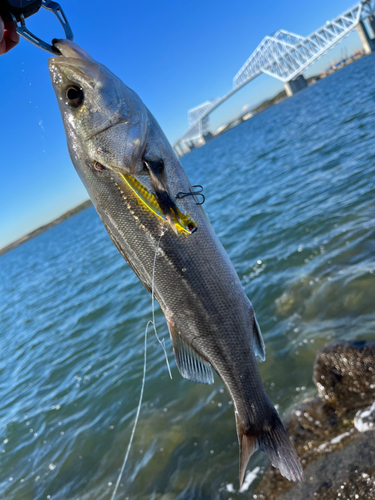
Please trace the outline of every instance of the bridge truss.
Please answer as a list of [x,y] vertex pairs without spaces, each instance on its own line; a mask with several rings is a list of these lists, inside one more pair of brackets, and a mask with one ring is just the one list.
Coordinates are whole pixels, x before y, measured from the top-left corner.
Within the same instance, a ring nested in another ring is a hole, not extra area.
[[266,36],[234,78],[233,83],[234,88],[250,81],[261,73],[267,74],[284,82],[288,82],[296,78],[308,67],[355,29],[362,18],[367,18],[374,14],[374,2],[365,1],[357,4],[320,28],[305,38],[283,30],[279,30],[273,36]]
[[188,111],[189,129],[174,145],[181,144],[201,138],[209,131],[209,114],[231,96],[245,85],[262,73],[269,75],[280,80],[285,83],[292,81],[302,75],[303,71],[321,57],[344,38],[350,34],[361,23],[366,19],[370,19],[370,23],[375,36],[375,0],[362,0],[331,21],[327,21],[325,25],[306,37],[301,36],[284,30],[279,30],[272,35],[265,37],[233,79],[233,88],[221,98],[217,98],[206,102]]
[[219,101],[220,101],[220,98],[216,98],[214,99],[206,102],[188,111],[188,118],[189,126],[193,126],[198,122],[201,120],[201,119],[206,113],[208,111]]

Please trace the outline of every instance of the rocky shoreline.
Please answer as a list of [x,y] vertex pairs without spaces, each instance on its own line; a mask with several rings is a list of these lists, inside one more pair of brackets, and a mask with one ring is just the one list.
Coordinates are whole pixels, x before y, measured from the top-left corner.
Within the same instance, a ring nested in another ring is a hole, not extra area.
[[286,423],[286,427],[303,465],[305,478],[303,483],[293,484],[284,479],[274,467],[268,467],[252,498],[259,500],[352,500],[375,500],[375,342],[336,342],[327,345],[317,353],[313,371],[313,380],[317,388],[318,393],[316,397],[305,402],[296,408]]

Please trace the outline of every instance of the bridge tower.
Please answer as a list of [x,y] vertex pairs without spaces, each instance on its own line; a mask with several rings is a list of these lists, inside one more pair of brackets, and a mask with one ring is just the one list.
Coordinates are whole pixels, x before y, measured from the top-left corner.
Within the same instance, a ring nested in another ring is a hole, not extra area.
[[198,127],[197,133],[196,135],[201,138],[211,135],[210,128],[209,115],[206,113],[221,99],[217,98],[212,100],[205,102],[196,107],[189,110],[188,113],[188,117],[189,127]]
[[292,96],[293,95],[304,88],[307,87],[307,82],[304,76],[301,74],[294,79],[284,83],[284,88],[288,97]]
[[[375,42],[374,38],[370,38],[368,31],[365,26],[363,21],[361,19],[358,23],[356,28],[360,38],[365,53],[368,54],[374,52],[375,48]],[[372,21],[369,20],[369,23],[373,31],[375,27],[374,19],[372,16]]]

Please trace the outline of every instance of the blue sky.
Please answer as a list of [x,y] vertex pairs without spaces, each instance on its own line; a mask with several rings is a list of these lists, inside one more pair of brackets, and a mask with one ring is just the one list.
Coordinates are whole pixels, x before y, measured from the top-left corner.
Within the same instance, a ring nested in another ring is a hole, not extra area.
[[[218,0],[168,0],[131,2],[116,0],[107,3],[84,0],[60,0],[75,33],[75,41],[99,61],[105,64],[129,86],[137,92],[158,120],[171,143],[187,130],[187,110],[209,99],[224,95],[231,87],[233,77],[265,36],[281,28],[302,35],[307,35],[353,4],[351,0],[317,0],[310,2],[295,0],[256,2],[241,0],[233,2]],[[16,48],[0,58],[0,143],[1,147],[0,220],[0,248],[39,226],[50,221],[88,198],[69,159],[63,127],[47,69],[48,54],[22,39]],[[212,127],[216,128],[222,123],[238,115],[244,106],[253,106],[282,89],[282,83],[263,74],[239,92],[212,116]],[[60,26],[50,13],[42,9],[39,13],[28,20],[28,27],[47,40],[63,35]],[[343,54],[344,46],[349,52],[361,46],[357,33],[353,33],[307,71],[307,76],[318,72]]]

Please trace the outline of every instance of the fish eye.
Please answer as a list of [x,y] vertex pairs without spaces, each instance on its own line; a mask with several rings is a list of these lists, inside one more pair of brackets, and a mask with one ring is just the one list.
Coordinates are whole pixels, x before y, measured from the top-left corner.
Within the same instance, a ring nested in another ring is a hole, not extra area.
[[83,89],[75,85],[70,86],[65,89],[66,103],[67,104],[71,107],[75,108],[79,107],[82,103],[84,98]]

